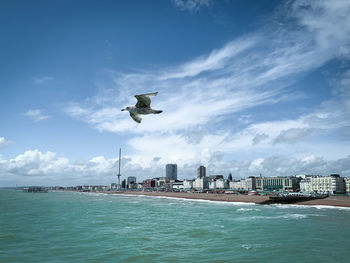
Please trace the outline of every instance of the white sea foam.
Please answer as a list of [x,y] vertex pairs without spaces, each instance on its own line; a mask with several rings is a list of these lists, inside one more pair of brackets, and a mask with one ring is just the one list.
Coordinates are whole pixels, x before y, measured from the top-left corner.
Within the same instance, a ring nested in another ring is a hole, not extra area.
[[306,218],[309,216],[306,214],[284,214],[286,215],[277,216],[276,218],[292,219],[301,219]]
[[242,211],[262,211],[260,209],[246,208],[240,208],[238,209],[236,210],[241,212]]
[[289,214],[285,214],[273,216],[251,216],[247,217],[247,216],[243,217],[239,217],[235,219],[239,221],[256,220],[266,220],[283,219],[303,219],[308,217],[310,215],[306,214],[293,214],[287,213]]
[[[309,207],[312,207],[318,209],[335,209],[346,210],[350,211],[350,207],[335,206],[321,205],[312,205]],[[305,205],[299,205],[302,206],[307,206]]]
[[84,195],[100,196],[105,196],[109,194],[104,193],[89,192],[76,192],[76,193]]
[[308,208],[325,209],[335,209],[346,210],[350,210],[350,207],[335,206],[323,205],[304,205],[286,204],[271,204],[272,207],[275,207],[283,209],[294,208],[306,209]]
[[243,246],[241,247],[247,250],[248,250],[252,248],[252,246],[248,244],[244,244],[240,246]]
[[257,248],[261,248],[263,246],[260,244],[241,244],[241,247],[247,250],[249,250],[253,248],[253,249]]

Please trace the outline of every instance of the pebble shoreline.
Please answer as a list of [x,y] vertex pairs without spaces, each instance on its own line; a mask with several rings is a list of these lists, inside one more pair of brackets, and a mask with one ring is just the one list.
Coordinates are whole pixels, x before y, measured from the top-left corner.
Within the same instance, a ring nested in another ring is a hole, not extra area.
[[[253,203],[258,204],[264,204],[270,198],[267,196],[252,195],[248,195],[238,194],[240,195],[232,194],[210,194],[206,193],[174,192],[145,192],[141,191],[137,192],[133,191],[127,191],[119,192],[109,191],[107,192],[101,192],[99,193],[112,194],[120,194],[135,195],[154,196],[167,197],[189,199],[194,199],[214,201],[233,202]],[[317,205],[325,206],[346,207],[350,207],[350,196],[331,196],[324,199],[318,199],[307,201],[293,203],[293,205],[306,205],[319,206]]]

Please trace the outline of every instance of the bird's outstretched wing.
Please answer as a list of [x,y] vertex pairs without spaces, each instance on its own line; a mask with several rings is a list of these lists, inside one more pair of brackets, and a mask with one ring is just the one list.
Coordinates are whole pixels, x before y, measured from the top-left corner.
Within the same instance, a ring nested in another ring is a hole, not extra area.
[[141,123],[142,118],[137,114],[135,113],[130,112],[130,115],[135,122],[140,123]]
[[157,92],[153,92],[155,93],[151,93],[135,95],[135,97],[137,100],[137,102],[135,106],[138,108],[143,107],[150,108],[151,102],[151,100],[149,96],[155,96],[159,93]]

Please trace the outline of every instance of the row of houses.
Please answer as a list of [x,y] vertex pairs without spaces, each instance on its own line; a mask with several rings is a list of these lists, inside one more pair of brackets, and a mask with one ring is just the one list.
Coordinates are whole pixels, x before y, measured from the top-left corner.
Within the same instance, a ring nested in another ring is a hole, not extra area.
[[211,176],[193,179],[194,180],[184,180],[183,185],[185,190],[191,189],[200,190],[219,190],[226,189],[242,191],[250,191],[254,190],[263,191],[291,191],[295,192],[299,190],[299,181],[301,180],[296,177],[292,176],[286,177],[254,177],[252,176],[245,179],[238,180],[234,180],[224,179],[222,175],[214,175],[216,176]]
[[67,190],[90,191],[112,191],[120,189],[136,190],[157,191],[210,191],[231,190],[241,192],[251,191],[266,192],[270,191],[287,192],[320,193],[318,194],[342,194],[346,193],[350,195],[350,177],[344,178],[337,174],[332,174],[328,176],[310,175],[301,175],[278,177],[262,177],[261,175],[257,177],[252,176],[244,179],[233,180],[231,173],[226,180],[223,175],[214,175],[206,176],[206,167],[200,165],[197,170],[197,177],[193,179],[177,180],[177,164],[166,164],[166,176],[145,180],[141,183],[136,183],[136,177],[130,176],[123,180],[120,186],[113,182],[110,186],[96,185],[98,186],[77,186]]
[[182,181],[169,179],[169,176],[145,180],[142,182],[142,188],[147,190],[182,191],[208,191],[224,190],[247,191],[268,191],[291,192],[317,193],[326,194],[350,194],[350,177],[347,178],[341,177],[337,174],[332,174],[328,176],[310,175],[305,175],[266,177],[259,176],[257,177],[252,176],[244,179],[237,180],[233,180],[231,173],[226,180],[223,175],[216,175],[206,176],[206,169],[203,165],[197,168],[197,177],[194,179],[186,179]]

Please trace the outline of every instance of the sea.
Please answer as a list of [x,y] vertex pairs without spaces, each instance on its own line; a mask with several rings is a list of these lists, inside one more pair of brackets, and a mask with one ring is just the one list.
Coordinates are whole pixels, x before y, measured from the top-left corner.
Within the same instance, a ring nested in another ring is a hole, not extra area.
[[0,190],[0,262],[158,262],[350,262],[350,209],[321,206],[266,205],[240,203],[232,203],[144,196],[95,194],[91,193],[67,192],[27,193],[17,190]]

